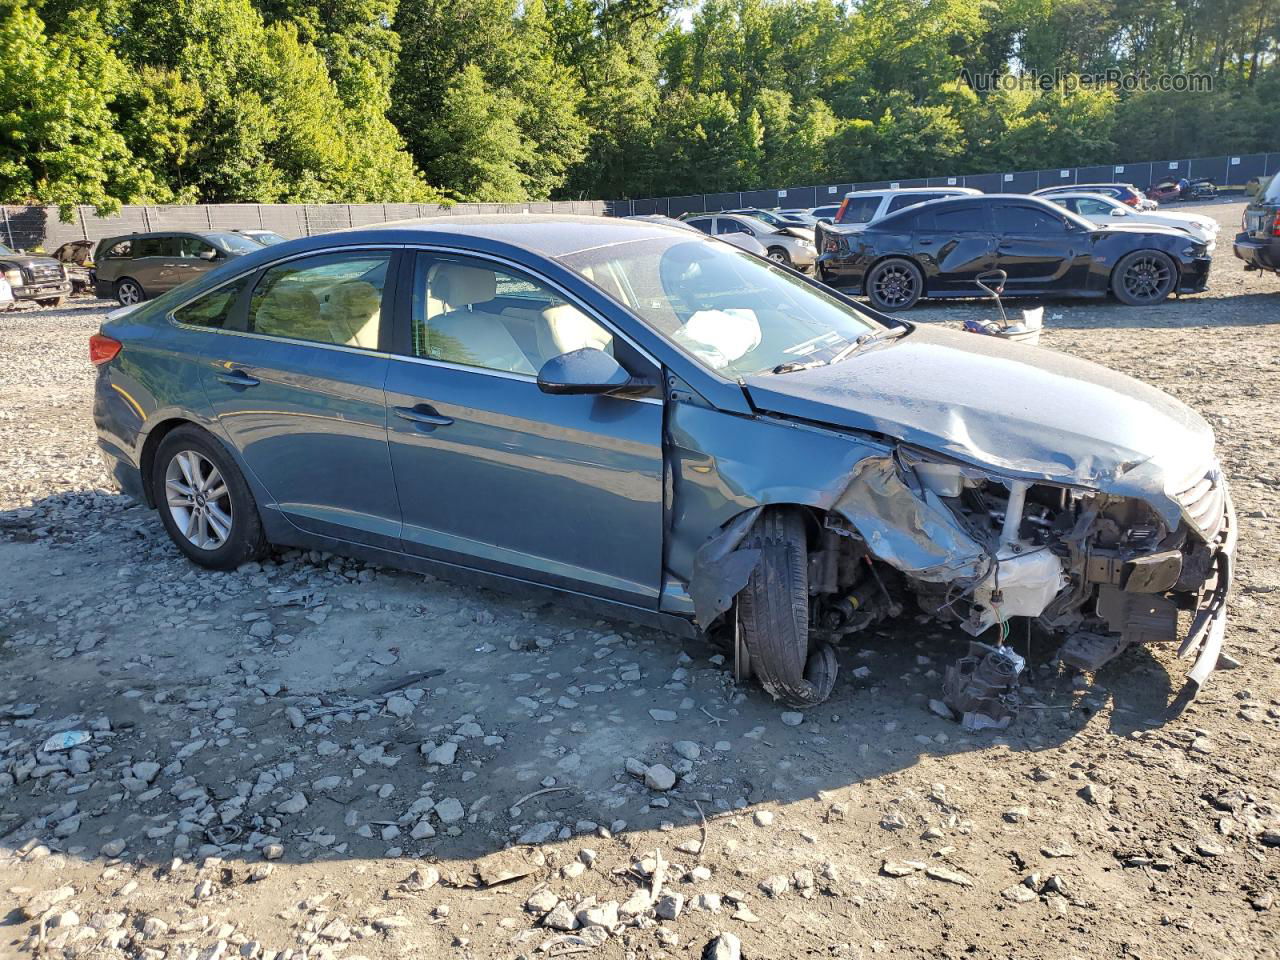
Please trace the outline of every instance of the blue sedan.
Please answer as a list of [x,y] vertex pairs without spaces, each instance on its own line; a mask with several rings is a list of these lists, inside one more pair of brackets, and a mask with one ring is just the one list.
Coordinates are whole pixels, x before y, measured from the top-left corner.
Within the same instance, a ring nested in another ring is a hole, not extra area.
[[94,412],[100,443],[123,490],[156,509],[177,548],[202,567],[231,569],[278,545],[322,549],[505,587],[535,589],[687,637],[708,632],[729,644],[738,677],[755,676],[772,696],[799,707],[823,701],[836,683],[836,644],[914,606],[993,642],[963,660],[946,700],[968,724],[1002,724],[1021,664],[1004,642],[1013,618],[1028,618],[1063,641],[1062,658],[1093,668],[1132,644],[1173,640],[1179,609],[1200,611],[1184,641],[1197,687],[1214,665],[1224,630],[1235,526],[1209,426],[1182,403],[1116,373],[1050,351],[878,315],[795,271],[677,227],[604,218],[461,216],[380,226],[282,243],[242,257],[154,300],[111,314],[89,346],[98,374]]

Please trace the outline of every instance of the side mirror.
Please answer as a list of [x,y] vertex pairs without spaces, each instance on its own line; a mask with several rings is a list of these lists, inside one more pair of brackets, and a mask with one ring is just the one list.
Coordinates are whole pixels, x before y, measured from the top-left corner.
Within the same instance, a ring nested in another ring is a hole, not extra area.
[[1116,217],[1123,217],[1128,215],[1128,211],[1121,208],[1112,208],[1109,216]]
[[218,255],[217,250],[203,250],[198,253],[198,257],[203,260],[210,261],[217,259]]
[[612,356],[602,350],[587,347],[579,349],[551,358],[544,363],[538,374],[538,386],[542,392],[554,395],[590,395],[638,396],[648,393],[657,385],[645,379],[632,377]]

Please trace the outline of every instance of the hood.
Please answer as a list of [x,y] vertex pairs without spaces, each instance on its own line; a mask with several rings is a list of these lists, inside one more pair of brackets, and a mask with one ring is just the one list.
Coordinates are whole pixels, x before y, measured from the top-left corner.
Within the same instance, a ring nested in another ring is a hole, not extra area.
[[811,242],[814,240],[814,228],[803,226],[789,226],[776,229],[775,233]]
[[1054,351],[946,328],[915,326],[908,334],[870,346],[838,363],[779,375],[761,374],[746,378],[745,387],[756,409],[839,427],[874,432],[1006,474],[1140,495],[1162,494],[1185,490],[1207,471],[1212,463],[1214,438],[1209,425],[1190,408],[1160,390],[1103,367]]
[[35,255],[15,253],[11,254],[0,254],[0,261],[6,263],[24,267],[33,266],[48,266],[61,267],[61,262],[52,257],[43,255]]
[[1109,223],[1095,225],[1092,233],[1096,239],[1104,239],[1108,234],[1132,233],[1137,232],[1164,236],[1172,238],[1186,240],[1187,236],[1184,229],[1170,225],[1149,222],[1128,224],[1107,222]]

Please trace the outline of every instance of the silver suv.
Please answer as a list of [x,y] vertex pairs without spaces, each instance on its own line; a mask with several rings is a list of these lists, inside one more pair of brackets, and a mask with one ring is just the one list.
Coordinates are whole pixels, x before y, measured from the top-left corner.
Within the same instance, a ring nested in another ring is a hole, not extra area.
[[909,206],[934,200],[953,197],[978,195],[982,192],[974,188],[956,187],[939,187],[935,188],[897,188],[848,192],[832,221],[835,224],[856,226],[873,223],[890,214]]

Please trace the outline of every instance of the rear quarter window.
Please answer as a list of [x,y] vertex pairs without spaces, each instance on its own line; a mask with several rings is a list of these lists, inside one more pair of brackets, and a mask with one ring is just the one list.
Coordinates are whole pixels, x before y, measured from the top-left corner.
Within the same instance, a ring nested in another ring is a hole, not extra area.
[[99,257],[101,259],[126,259],[131,257],[133,244],[132,240],[123,240],[110,245],[106,249]]
[[216,289],[173,311],[172,316],[175,321],[187,325],[218,329],[224,328],[241,297],[248,285],[251,277],[244,277]]

